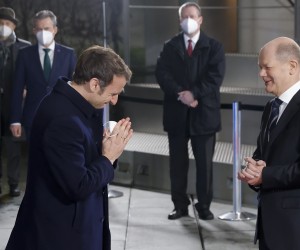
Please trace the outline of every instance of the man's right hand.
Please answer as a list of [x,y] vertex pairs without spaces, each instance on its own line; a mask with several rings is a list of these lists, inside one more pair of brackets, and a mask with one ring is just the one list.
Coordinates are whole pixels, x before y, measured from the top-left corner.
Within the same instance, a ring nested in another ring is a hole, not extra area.
[[178,99],[176,99],[180,101],[184,104],[190,107],[194,108],[198,106],[198,102],[194,97],[191,91],[182,91],[178,93]]
[[113,136],[105,130],[104,135],[102,143],[102,155],[108,158],[111,161],[112,165],[114,161],[119,158],[128,142],[131,138],[133,134],[133,130],[131,129],[131,125],[130,118],[125,118],[127,119],[121,119],[115,126],[112,132]]
[[22,133],[22,129],[21,124],[12,124],[10,125],[10,129],[11,131],[13,136],[16,137],[21,137]]

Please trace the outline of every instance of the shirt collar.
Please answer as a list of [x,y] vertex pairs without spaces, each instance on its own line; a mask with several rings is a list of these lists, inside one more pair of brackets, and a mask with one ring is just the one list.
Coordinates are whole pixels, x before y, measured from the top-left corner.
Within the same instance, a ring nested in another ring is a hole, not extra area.
[[[52,51],[54,51],[55,45],[55,41],[53,41],[49,47],[46,47]],[[39,44],[38,45],[39,51],[43,51],[43,50],[45,47]]]
[[283,101],[284,103],[288,104],[293,97],[300,89],[300,81],[298,81],[283,93],[279,96],[279,99]]
[[188,44],[188,40],[190,40],[191,39],[194,45],[195,44],[196,44],[200,37],[200,31],[191,38],[185,34],[184,33],[184,38],[185,44]]

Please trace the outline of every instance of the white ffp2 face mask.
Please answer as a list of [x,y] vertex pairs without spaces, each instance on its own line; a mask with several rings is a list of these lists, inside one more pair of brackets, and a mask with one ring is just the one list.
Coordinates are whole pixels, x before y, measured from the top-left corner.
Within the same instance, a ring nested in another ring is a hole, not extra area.
[[197,21],[191,18],[185,18],[180,24],[183,31],[185,33],[188,35],[193,33],[198,29],[198,25]]
[[37,38],[39,44],[43,46],[45,46],[51,44],[54,38],[53,33],[49,31],[43,30],[42,31],[38,31],[36,34],[36,38]]
[[0,37],[4,37],[5,38],[11,35],[13,31],[9,26],[4,25],[0,25]]

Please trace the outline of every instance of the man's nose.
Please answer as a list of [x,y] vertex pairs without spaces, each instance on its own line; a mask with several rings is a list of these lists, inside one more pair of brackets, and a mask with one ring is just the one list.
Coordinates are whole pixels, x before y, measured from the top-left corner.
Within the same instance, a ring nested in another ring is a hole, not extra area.
[[112,97],[110,101],[111,106],[112,105],[116,105],[116,104],[118,101],[118,95],[116,95]]
[[264,69],[260,69],[259,74],[260,77],[266,76],[266,71]]

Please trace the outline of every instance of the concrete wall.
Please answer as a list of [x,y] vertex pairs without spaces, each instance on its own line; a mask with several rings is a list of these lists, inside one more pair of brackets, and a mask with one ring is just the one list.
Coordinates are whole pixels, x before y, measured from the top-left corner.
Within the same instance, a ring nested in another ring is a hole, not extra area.
[[[267,42],[276,37],[281,36],[286,36],[294,38],[294,10],[290,3],[286,0],[199,0],[198,2],[202,8],[202,13],[204,18],[202,29],[209,35],[220,41],[224,46],[226,53],[251,54],[257,54],[262,46]],[[125,55],[130,59],[126,58],[134,72],[132,83],[152,83],[156,81],[153,73],[157,58],[162,48],[164,42],[176,34],[179,30],[178,11],[179,1],[175,0],[163,0],[159,1],[155,0],[125,0],[129,2],[128,11],[123,12],[129,17],[123,21],[128,24],[123,26],[128,27],[124,36],[125,49],[131,50]]]
[[247,0],[239,0],[239,7],[237,23],[238,25],[238,53],[257,53],[264,44],[274,38],[281,36],[286,36],[294,38],[294,10],[287,0]]

